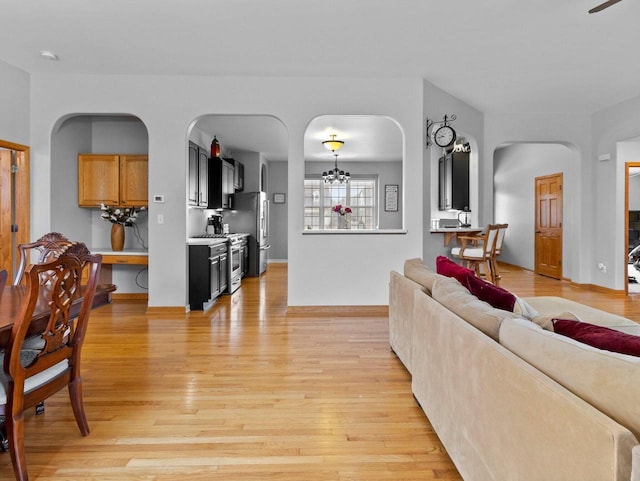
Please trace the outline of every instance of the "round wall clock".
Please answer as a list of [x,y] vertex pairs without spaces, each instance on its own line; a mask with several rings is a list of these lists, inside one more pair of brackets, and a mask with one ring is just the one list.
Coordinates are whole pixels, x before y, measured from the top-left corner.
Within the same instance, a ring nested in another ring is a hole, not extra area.
[[441,125],[435,132],[433,137],[435,144],[439,146],[444,148],[452,144],[456,139],[456,132],[451,126],[447,125]]

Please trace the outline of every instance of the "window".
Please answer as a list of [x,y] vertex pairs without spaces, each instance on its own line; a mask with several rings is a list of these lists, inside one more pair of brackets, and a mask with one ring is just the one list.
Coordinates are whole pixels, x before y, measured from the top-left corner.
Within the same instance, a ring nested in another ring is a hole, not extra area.
[[335,205],[339,204],[352,209],[351,220],[351,229],[377,229],[377,176],[367,176],[357,177],[353,176],[348,184],[325,184],[322,179],[304,179],[304,225],[306,230],[338,229],[338,215],[332,210]]

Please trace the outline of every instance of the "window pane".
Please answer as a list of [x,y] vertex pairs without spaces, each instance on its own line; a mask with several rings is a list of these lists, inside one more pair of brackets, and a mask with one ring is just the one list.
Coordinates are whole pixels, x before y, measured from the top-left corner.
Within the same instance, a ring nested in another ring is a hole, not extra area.
[[377,182],[375,178],[360,178],[351,180],[348,184],[325,184],[321,179],[305,179],[304,220],[305,229],[339,229],[339,215],[333,211],[333,207],[339,204],[352,209],[350,221],[351,229],[374,229],[376,225],[376,186]]

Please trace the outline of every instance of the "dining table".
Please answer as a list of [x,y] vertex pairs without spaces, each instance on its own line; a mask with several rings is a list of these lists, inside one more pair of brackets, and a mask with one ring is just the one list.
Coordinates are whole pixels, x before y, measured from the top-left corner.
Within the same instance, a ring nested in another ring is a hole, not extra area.
[[[27,295],[26,289],[26,285],[7,285],[3,287],[0,285],[0,348],[7,346],[11,335],[12,326],[20,312],[21,307]],[[46,288],[41,290],[40,298],[35,307],[28,334],[35,334],[43,332],[49,316],[50,308],[48,304]],[[115,284],[99,284],[96,289],[92,305],[92,309],[102,306],[111,302],[111,295],[116,289]],[[82,297],[80,296],[73,302],[71,313],[72,316],[77,316],[80,309]]]

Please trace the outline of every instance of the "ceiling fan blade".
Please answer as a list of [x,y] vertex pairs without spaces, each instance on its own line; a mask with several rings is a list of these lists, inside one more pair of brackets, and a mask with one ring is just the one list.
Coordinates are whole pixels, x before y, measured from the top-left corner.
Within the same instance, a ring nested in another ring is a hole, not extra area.
[[622,0],[609,0],[589,10],[588,13],[596,13],[617,3],[621,1]]

